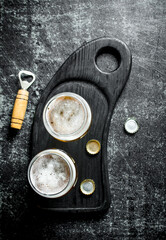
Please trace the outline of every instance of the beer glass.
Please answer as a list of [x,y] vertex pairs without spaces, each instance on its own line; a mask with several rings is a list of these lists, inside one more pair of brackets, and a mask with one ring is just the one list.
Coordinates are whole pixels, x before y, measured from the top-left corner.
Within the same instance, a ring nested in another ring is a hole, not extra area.
[[92,114],[89,105],[85,99],[79,95],[71,92],[64,92],[56,95],[49,100],[45,106],[43,113],[43,122],[45,127],[51,136],[61,141],[71,141],[76,140],[83,137],[87,132],[91,124],[92,118]]
[[36,155],[31,161],[28,168],[28,179],[31,186],[34,191],[40,195],[47,198],[58,198],[63,196],[69,192],[75,185],[77,181],[77,171],[75,163],[72,157],[68,155],[65,151],[58,149],[49,149],[41,152]]

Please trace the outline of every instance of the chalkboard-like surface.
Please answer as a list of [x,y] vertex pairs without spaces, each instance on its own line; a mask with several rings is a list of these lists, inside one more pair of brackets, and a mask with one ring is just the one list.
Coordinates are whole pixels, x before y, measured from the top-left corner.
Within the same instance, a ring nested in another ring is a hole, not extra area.
[[[66,196],[56,199],[48,199],[38,196],[34,192],[32,194],[37,205],[42,208],[62,212],[100,212],[108,209],[110,203],[109,184],[107,169],[107,156],[106,152],[107,148],[107,140],[110,121],[113,109],[118,98],[129,76],[131,67],[131,55],[127,46],[121,40],[106,38],[99,38],[84,45],[71,55],[53,77],[44,91],[42,95],[35,114],[32,136],[32,157],[41,151],[46,149],[53,148],[63,149],[73,157],[76,163],[78,170],[78,180],[76,185]],[[89,103],[92,113],[92,123],[89,131],[83,138],[72,142],[61,142],[53,138],[46,130],[43,124],[42,117],[44,107],[48,100],[59,92],[73,92],[80,95]],[[98,59],[102,54],[106,54],[107,52],[112,54],[117,61],[117,65],[115,69],[106,73],[97,67]],[[95,192],[90,196],[85,196],[79,191],[80,183],[86,178],[94,179],[96,186]],[[97,139],[101,144],[101,150],[97,155],[91,156],[86,151],[86,143],[91,139]]]

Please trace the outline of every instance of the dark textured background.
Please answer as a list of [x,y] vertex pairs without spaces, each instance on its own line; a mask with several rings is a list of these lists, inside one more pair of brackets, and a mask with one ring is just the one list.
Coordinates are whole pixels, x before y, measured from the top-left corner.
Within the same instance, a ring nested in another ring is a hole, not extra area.
[[[166,235],[165,223],[165,183],[166,115],[166,39],[166,0],[88,0],[58,0],[0,0],[1,8],[1,20],[0,29],[1,33],[0,76],[1,85],[0,90],[1,117],[0,121],[1,135],[0,189],[1,239],[54,239],[125,239],[165,239]],[[101,217],[88,219],[84,217],[77,217],[61,218],[55,214],[51,216],[40,213],[32,212],[29,207],[31,200],[29,196],[29,186],[27,180],[27,169],[30,158],[30,136],[34,113],[41,94],[47,84],[53,75],[70,54],[86,41],[103,36],[116,37],[126,42],[132,51],[133,61],[131,74],[126,86],[115,108],[111,122],[108,143],[108,167],[110,183],[111,205],[108,213]],[[13,105],[19,86],[17,74],[22,68],[36,73],[37,79],[30,89],[30,98],[22,130],[15,134],[9,128]],[[133,136],[126,135],[123,129],[123,125],[126,119],[131,116],[136,117],[140,126],[140,131]]]

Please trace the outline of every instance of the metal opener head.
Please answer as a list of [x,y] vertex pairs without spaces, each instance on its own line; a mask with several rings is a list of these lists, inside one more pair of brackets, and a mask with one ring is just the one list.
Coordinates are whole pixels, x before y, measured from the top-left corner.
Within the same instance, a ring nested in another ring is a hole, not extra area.
[[[26,90],[28,89],[35,80],[36,76],[35,78],[35,74],[32,73],[32,72],[24,70],[21,70],[18,75],[20,82],[22,88]],[[24,74],[29,77],[29,76],[33,78],[32,79],[30,82],[25,80],[23,80],[21,76],[23,75],[21,74]]]

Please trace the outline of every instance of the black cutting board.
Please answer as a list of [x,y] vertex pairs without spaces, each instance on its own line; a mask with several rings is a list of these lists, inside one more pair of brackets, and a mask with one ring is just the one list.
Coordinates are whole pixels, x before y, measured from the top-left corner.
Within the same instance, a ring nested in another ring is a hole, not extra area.
[[[53,148],[63,149],[73,157],[76,163],[78,171],[78,180],[76,186],[66,195],[57,199],[47,199],[38,195],[32,191],[32,194],[36,205],[41,208],[61,212],[102,212],[109,208],[110,202],[110,196],[107,166],[109,159],[107,159],[107,141],[111,116],[116,102],[129,76],[131,68],[131,54],[126,44],[119,40],[108,38],[100,38],[85,44],[72,54],[65,62],[55,74],[45,89],[42,95],[35,114],[32,135],[32,157],[41,151],[46,149]],[[50,98],[60,92],[73,92],[78,94],[84,98],[89,103],[92,113],[92,124],[89,131],[83,138],[72,142],[61,142],[53,138],[46,130],[43,124],[42,117],[44,107]],[[117,68],[108,73],[101,71],[97,65],[98,59],[108,53],[110,53],[117,59]],[[87,178],[94,179],[96,187],[95,191],[92,195],[87,197],[80,192],[80,183]],[[96,139],[100,141],[101,145],[101,150],[98,154],[93,156],[88,154],[86,151],[86,143],[91,139]]]

